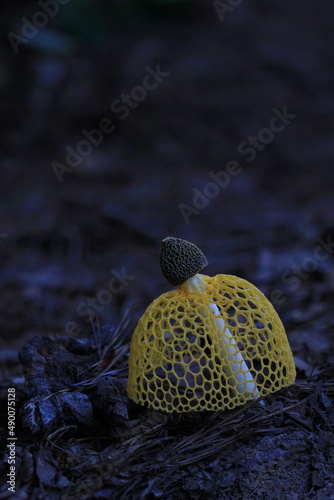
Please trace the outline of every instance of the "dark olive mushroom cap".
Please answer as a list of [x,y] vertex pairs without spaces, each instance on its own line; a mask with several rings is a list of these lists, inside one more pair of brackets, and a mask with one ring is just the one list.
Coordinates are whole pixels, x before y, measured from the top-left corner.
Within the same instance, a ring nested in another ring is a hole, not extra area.
[[160,261],[162,272],[168,282],[175,286],[181,285],[194,276],[206,266],[208,262],[202,251],[194,244],[183,239],[172,237],[167,237],[162,241],[162,245],[160,257]]

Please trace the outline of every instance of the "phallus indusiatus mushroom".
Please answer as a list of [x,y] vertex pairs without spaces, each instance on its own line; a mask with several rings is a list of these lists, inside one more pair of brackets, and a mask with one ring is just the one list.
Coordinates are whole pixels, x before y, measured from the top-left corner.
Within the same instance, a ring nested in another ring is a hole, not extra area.
[[293,357],[282,322],[274,308],[261,291],[244,279],[234,276],[221,274],[211,277],[199,273],[208,263],[202,251],[195,245],[179,238],[168,237],[162,241],[161,260],[162,271],[167,280],[177,288],[163,294],[153,301],[139,320],[131,342],[129,363],[128,396],[137,403],[160,410],[171,412],[206,411],[230,409],[278,390],[293,383],[296,375]]

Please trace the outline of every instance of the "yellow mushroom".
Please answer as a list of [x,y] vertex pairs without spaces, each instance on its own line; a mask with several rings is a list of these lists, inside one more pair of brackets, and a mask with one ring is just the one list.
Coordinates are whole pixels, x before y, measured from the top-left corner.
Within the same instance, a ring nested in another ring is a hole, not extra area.
[[151,303],[139,321],[131,342],[129,363],[128,396],[137,403],[163,411],[178,412],[231,409],[248,401],[278,390],[293,383],[296,373],[292,354],[282,322],[272,305],[256,287],[242,278],[222,274],[211,277],[198,273],[208,264],[205,256],[196,245],[178,238],[168,237],[162,241],[161,263],[162,272],[168,281],[177,288],[161,295]]

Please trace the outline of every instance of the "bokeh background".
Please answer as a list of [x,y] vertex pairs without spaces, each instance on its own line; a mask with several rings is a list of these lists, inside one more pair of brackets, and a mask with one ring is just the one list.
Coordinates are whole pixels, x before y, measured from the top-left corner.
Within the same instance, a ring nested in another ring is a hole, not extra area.
[[[0,11],[0,144],[0,400],[1,435],[7,436],[7,387],[16,388],[17,488],[24,497],[84,498],[122,498],[204,498],[327,499],[333,495],[334,238],[333,165],[334,67],[333,0],[283,2],[279,0],[1,0]],[[209,261],[205,274],[232,273],[253,282],[272,300],[286,328],[298,372],[294,385],[266,398],[266,407],[248,406],[236,411],[185,417],[146,411],[128,403],[120,377],[126,377],[128,342],[139,317],[154,298],[171,288],[159,269],[160,240],[169,235],[191,240],[203,250]],[[283,112],[287,115],[285,126],[273,133],[273,116]],[[5,450],[0,470],[6,477],[0,495],[5,498],[8,467]],[[236,164],[236,171],[226,182],[226,170]],[[118,378],[100,376],[111,367]],[[103,481],[97,483],[96,466],[101,466]],[[77,165],[73,168],[65,162],[68,152]],[[101,339],[108,339],[108,348],[100,354]],[[96,132],[100,126],[114,127],[107,133]],[[213,184],[213,177],[225,180],[224,185]],[[87,144],[87,134],[99,144]]]
[[[24,28],[26,21],[43,23],[43,8],[36,1],[1,1],[2,42],[0,49],[1,127],[1,277],[0,328],[3,347],[16,349],[37,334],[61,333],[72,320],[82,335],[91,334],[87,299],[101,298],[95,322],[118,321],[127,314],[133,326],[150,301],[169,288],[159,269],[160,242],[168,234],[193,241],[203,250],[210,263],[206,274],[236,274],[255,283],[269,296],[278,288],[281,299],[275,304],[287,328],[292,344],[295,325],[302,320],[318,318],[333,298],[333,256],[314,262],[317,238],[329,239],[334,231],[333,181],[334,49],[333,29],[334,3],[330,0],[289,2],[257,0],[250,2],[214,2],[182,0],[71,0],[53,7],[58,12],[47,16],[47,25],[36,30]],[[71,172],[64,172],[60,183],[53,168],[54,162],[65,163],[67,145],[75,149],[84,138],[82,131],[96,129],[103,118],[111,119],[115,127]],[[284,107],[296,117],[250,161],[238,151],[239,145],[269,126],[275,108],[282,111]],[[223,171],[230,160],[238,161],[242,171],[186,220],[180,210],[180,203],[193,207],[195,193],[203,193],[210,179],[209,173]],[[122,120],[120,112],[111,109],[112,103],[143,83],[148,68],[157,68],[168,75]],[[109,302],[103,293],[115,271],[132,277]]]

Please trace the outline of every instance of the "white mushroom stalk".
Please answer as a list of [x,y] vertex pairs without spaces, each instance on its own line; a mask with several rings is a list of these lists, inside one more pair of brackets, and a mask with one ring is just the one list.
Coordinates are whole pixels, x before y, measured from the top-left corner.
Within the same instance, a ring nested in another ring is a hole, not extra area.
[[209,263],[199,247],[188,241],[174,237],[167,237],[162,242],[160,257],[161,270],[167,281],[175,288],[161,295],[151,303],[139,321],[131,342],[129,362],[129,378],[127,388],[129,398],[139,404],[163,411],[182,413],[196,411],[207,411],[230,410],[251,400],[263,405],[262,396],[275,392],[294,382],[296,374],[293,357],[283,325],[271,303],[255,286],[242,278],[223,274],[211,277],[200,273]]
[[[217,305],[214,303],[209,303],[217,330],[221,333],[220,337],[222,341],[222,350],[221,355],[226,363],[223,370],[228,378],[231,385],[235,387],[238,392],[247,396],[251,395],[255,400],[261,397],[252,374],[244,359],[242,354],[239,349],[236,341],[221,315]],[[196,293],[201,294],[206,292],[206,283],[200,274],[197,274],[181,285],[181,287],[191,293]],[[202,309],[198,312],[205,318],[207,315],[206,310]],[[263,401],[259,402],[264,405]]]

